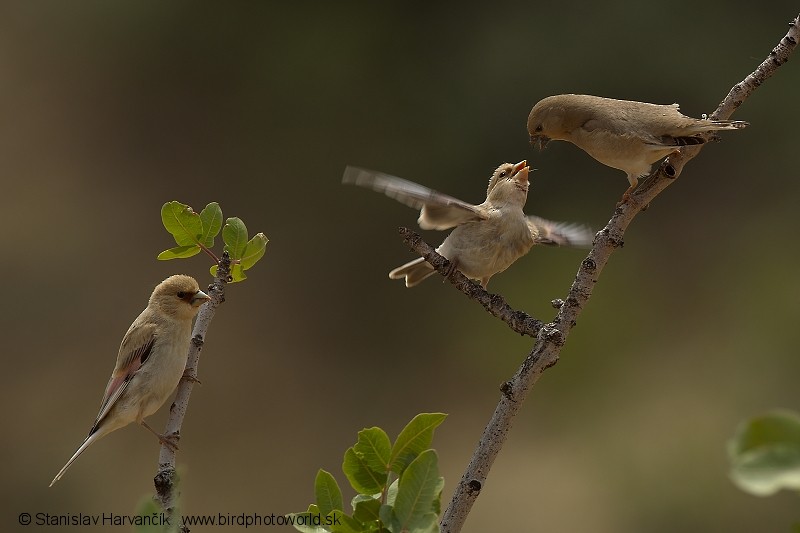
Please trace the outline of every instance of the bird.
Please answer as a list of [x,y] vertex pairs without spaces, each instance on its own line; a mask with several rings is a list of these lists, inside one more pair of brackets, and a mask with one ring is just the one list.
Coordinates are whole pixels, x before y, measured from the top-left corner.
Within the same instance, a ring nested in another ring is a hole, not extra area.
[[703,144],[712,139],[704,134],[721,130],[737,130],[748,126],[748,122],[740,121],[695,119],[680,113],[678,104],[664,105],[613,99],[589,95],[563,94],[544,98],[534,105],[529,115],[527,125],[531,144],[541,149],[551,140],[559,140],[571,142],[605,165],[626,172],[629,185],[619,204],[626,202],[637,185],[639,179],[649,174],[653,163],[676,151],[682,146]]
[[200,306],[210,299],[208,295],[200,290],[196,279],[185,275],[173,275],[156,286],[151,295],[147,306],[133,322],[122,340],[114,369],[106,387],[99,412],[85,440],[50,483],[51,487],[59,480],[78,457],[92,444],[106,435],[135,421],[156,435],[162,443],[177,449],[173,441],[152,429],[143,419],[160,408],[177,386],[185,369],[191,335],[192,320],[198,313]]
[[[549,221],[535,216],[526,216],[523,210],[528,194],[530,168],[525,160],[516,164],[504,163],[494,171],[488,185],[486,201],[478,205],[473,205],[416,183],[380,172],[349,166],[345,170],[343,182],[373,189],[420,211],[418,223],[422,229],[444,230],[455,228],[435,251],[451,261],[448,275],[457,268],[468,278],[478,280],[485,290],[492,276],[505,270],[519,258],[524,255],[536,244],[577,246],[582,247],[591,244],[593,234],[581,225]],[[434,273],[433,267],[422,256],[389,272],[389,279],[405,279],[406,287],[413,287]]]

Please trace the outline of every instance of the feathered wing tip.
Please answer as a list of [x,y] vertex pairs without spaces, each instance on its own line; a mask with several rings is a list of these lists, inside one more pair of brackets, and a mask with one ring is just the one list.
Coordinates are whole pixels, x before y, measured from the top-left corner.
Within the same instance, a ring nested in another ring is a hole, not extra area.
[[400,279],[405,278],[406,287],[410,288],[418,284],[430,276],[435,272],[432,266],[425,261],[422,256],[393,270],[389,274],[389,279]]
[[52,487],[57,481],[61,479],[67,470],[80,455],[94,442],[106,434],[104,431],[98,430],[87,437],[78,449],[57,474],[51,482],[49,486]]
[[591,246],[594,238],[594,232],[586,226],[574,223],[555,222],[533,216],[528,216],[528,223],[535,242],[540,244],[566,246],[582,248],[587,248]]

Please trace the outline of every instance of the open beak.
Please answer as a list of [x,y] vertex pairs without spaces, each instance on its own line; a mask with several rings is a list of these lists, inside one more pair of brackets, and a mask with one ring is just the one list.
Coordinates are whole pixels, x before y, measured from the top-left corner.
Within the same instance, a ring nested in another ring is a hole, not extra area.
[[192,298],[189,303],[194,307],[198,307],[205,303],[206,301],[210,300],[210,297],[202,291],[198,291]]
[[527,161],[523,160],[512,167],[513,173],[515,176],[516,180],[523,183],[527,183],[530,170],[530,166],[527,166]]

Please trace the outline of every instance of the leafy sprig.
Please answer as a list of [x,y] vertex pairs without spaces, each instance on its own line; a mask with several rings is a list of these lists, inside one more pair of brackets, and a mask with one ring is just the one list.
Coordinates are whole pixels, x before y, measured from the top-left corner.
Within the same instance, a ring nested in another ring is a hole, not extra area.
[[216,275],[219,258],[213,251],[215,239],[221,231],[224,244],[223,251],[227,251],[232,261],[230,282],[242,281],[247,278],[245,271],[253,267],[264,255],[268,238],[261,232],[249,239],[247,229],[243,221],[237,217],[228,218],[223,226],[223,214],[218,202],[211,202],[198,214],[189,206],[176,201],[164,203],[161,210],[161,216],[164,227],[174,238],[177,246],[161,252],[157,257],[160,261],[192,257],[202,251],[211,257],[215,264],[210,268],[212,277]]
[[379,427],[366,428],[359,432],[357,442],[345,452],[342,469],[350,484],[358,493],[351,501],[352,514],[345,513],[342,494],[334,476],[320,468],[315,479],[315,503],[308,506],[307,512],[290,514],[297,530],[307,533],[353,533],[406,532],[429,533],[438,532],[438,520],[441,510],[440,501],[444,480],[439,474],[437,453],[430,448],[435,428],[442,423],[447,415],[440,413],[422,413],[411,419],[392,445],[387,434]]

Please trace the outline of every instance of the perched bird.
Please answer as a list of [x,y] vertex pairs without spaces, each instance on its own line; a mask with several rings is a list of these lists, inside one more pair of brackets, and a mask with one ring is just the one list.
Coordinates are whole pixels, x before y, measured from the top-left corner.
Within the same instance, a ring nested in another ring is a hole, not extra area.
[[191,334],[192,321],[199,309],[209,298],[199,287],[195,279],[185,275],[173,275],[156,286],[144,311],[135,319],[122,340],[114,369],[108,382],[98,415],[85,440],[52,481],[50,486],[57,482],[80,454],[93,443],[109,433],[134,421],[141,424],[156,435],[162,443],[175,446],[168,438],[157,433],[143,419],[157,411],[175,389],[184,373]]
[[[473,205],[406,180],[378,172],[347,166],[342,182],[371,188],[421,211],[418,221],[421,228],[442,230],[456,227],[435,251],[451,261],[451,271],[457,268],[466,276],[479,281],[484,289],[493,275],[503,271],[519,258],[527,253],[534,244],[585,246],[591,243],[593,234],[580,225],[553,222],[532,216],[526,216],[523,211],[529,187],[529,166],[523,161],[516,164],[505,163],[496,169],[489,182],[486,201],[478,205]],[[413,287],[434,273],[433,267],[421,257],[391,271],[388,276],[392,279],[405,278],[406,286]]]
[[623,195],[621,203],[625,202],[638,184],[638,179],[650,173],[652,164],[677,150],[682,146],[702,144],[708,140],[701,135],[719,130],[731,130],[745,128],[749,123],[741,121],[718,121],[690,118],[680,113],[678,104],[662,105],[605,98],[587,95],[567,94],[547,97],[535,104],[529,115],[527,126],[532,144],[542,149],[550,139],[572,142],[602,164],[625,171],[630,185]]

